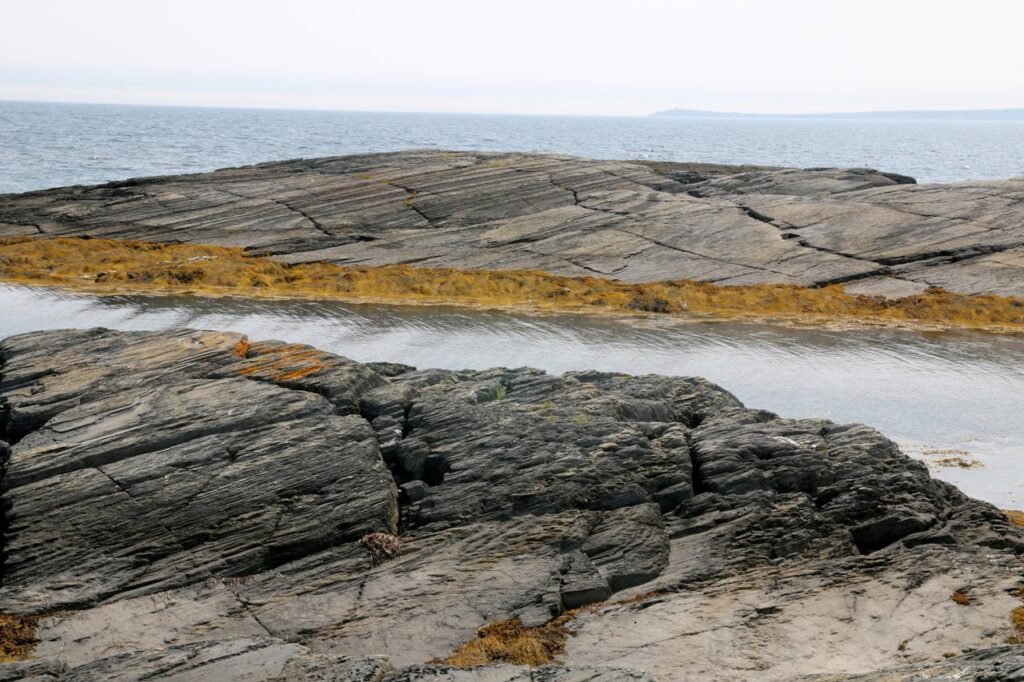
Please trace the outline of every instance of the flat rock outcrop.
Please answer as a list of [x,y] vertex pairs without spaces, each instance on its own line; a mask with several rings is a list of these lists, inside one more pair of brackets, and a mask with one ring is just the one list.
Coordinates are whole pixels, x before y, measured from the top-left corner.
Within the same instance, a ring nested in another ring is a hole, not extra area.
[[688,279],[724,284],[787,283],[803,285],[846,283],[855,292],[902,297],[936,286],[957,292],[1024,296],[1024,179],[917,186],[911,178],[867,169],[791,169],[654,162],[595,161],[563,156],[418,151],[278,162],[195,175],[151,178],[0,196],[0,236],[31,235],[87,236],[241,246],[291,262],[320,261],[371,265],[407,263],[425,267],[504,269],[527,268],[574,276],[596,275],[633,282]]
[[[1024,533],[994,508],[936,480],[879,433],[865,426],[786,418],[744,406],[728,392],[701,379],[577,372],[556,376],[525,368],[457,372],[355,362],[308,347],[208,331],[126,332],[95,330],[30,333],[0,342],[0,438],[4,452],[1,613],[39,618],[33,659],[0,665],[0,680],[173,679],[491,680],[1024,679],[1013,612],[1024,605]],[[555,664],[532,669],[509,664],[464,670],[442,662],[487,624],[516,619],[524,627],[546,626],[560,617],[568,632]]]

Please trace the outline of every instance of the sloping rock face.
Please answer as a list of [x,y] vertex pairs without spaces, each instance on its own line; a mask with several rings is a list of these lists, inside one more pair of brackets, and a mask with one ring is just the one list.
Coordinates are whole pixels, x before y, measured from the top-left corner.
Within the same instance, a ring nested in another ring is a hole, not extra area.
[[458,153],[421,151],[280,162],[196,175],[157,178],[0,196],[0,235],[73,235],[242,246],[292,262],[329,261],[346,264],[412,263],[420,266],[503,269],[528,268],[569,275],[598,275],[632,282],[689,279],[727,284],[778,283],[809,285],[850,282],[854,291],[895,296],[914,294],[934,285],[958,292],[1024,296],[1024,179],[920,186],[907,177],[863,169],[787,169],[690,164],[599,161],[548,155]]
[[[32,333],[0,342],[0,438],[4,440],[2,613],[40,616],[39,641],[31,661],[0,665],[0,679],[558,680],[795,679],[821,674],[830,679],[894,679],[882,671],[913,679],[1020,679],[1021,648],[1001,644],[1015,635],[1009,614],[1021,604],[1023,534],[993,508],[929,477],[926,470],[869,427],[784,418],[744,407],[733,395],[701,379],[578,372],[555,377],[529,368],[454,372],[355,362],[306,347],[206,331],[120,332],[97,330]],[[534,626],[579,606],[559,665],[529,670],[509,664],[466,671],[435,663],[475,637],[477,627],[513,617]],[[373,555],[365,544],[374,532],[401,536],[398,556]],[[969,595],[969,606],[951,600],[954,591]]]

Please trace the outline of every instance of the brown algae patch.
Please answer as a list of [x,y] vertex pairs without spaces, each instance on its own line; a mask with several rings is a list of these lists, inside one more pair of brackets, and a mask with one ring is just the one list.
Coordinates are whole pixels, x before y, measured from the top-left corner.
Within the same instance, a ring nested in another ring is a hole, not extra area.
[[973,600],[966,590],[958,590],[953,592],[950,598],[956,604],[963,606],[970,606],[973,604]]
[[38,617],[32,616],[21,616],[10,614],[0,614],[0,663],[19,661],[28,658],[37,642]]
[[629,597],[610,602],[599,602],[567,611],[540,626],[525,626],[518,617],[489,624],[478,629],[476,638],[464,644],[448,657],[432,662],[467,668],[503,663],[534,667],[556,662],[559,655],[564,652],[567,639],[575,634],[568,628],[569,624],[582,614],[592,612],[607,606],[626,606],[645,602],[662,595],[661,591],[639,593]]
[[1024,606],[1014,608],[1010,615],[1010,621],[1013,633],[1006,641],[1009,644],[1024,645]]
[[268,348],[261,344],[253,344],[245,340],[236,345],[234,353],[246,360],[245,366],[238,370],[240,374],[249,378],[280,384],[298,381],[318,373],[324,369],[324,353],[314,348],[300,344],[292,344]]
[[757,320],[767,319],[815,324],[854,323],[1024,332],[1024,300],[990,295],[969,296],[936,289],[900,299],[848,294],[840,284],[816,288],[787,285],[720,286],[686,280],[634,284],[596,277],[566,277],[533,270],[459,270],[390,265],[374,267],[342,266],[330,263],[290,264],[248,254],[239,248],[99,239],[54,238],[0,238],[0,280],[10,283],[52,285],[101,293],[179,293],[416,304],[436,304],[506,308],[542,312],[579,312],[613,314],[646,314]]
[[441,662],[458,667],[474,667],[499,663],[507,663],[535,667],[553,662],[564,650],[566,640],[570,634],[567,625],[577,615],[577,611],[570,611],[540,626],[530,627],[524,626],[518,618],[496,622],[477,629],[477,638],[466,643]]

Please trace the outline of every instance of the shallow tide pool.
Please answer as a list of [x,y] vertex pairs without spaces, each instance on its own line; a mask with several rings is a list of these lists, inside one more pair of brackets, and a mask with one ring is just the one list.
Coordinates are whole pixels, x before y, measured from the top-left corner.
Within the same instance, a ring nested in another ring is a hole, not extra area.
[[[239,331],[255,339],[276,339],[306,343],[360,361],[386,361],[449,369],[530,366],[556,373],[577,369],[702,376],[725,387],[749,406],[768,409],[787,417],[824,417],[837,422],[862,422],[875,427],[900,444],[906,453],[929,462],[935,476],[956,484],[968,494],[1007,508],[1024,508],[1024,337],[959,332],[925,333],[885,329],[813,330],[740,323],[682,322],[677,320],[592,318],[568,315],[534,316],[439,307],[405,307],[218,298],[77,295],[54,290],[0,285],[0,338],[36,330],[99,326],[125,330],[155,330],[179,327]],[[939,464],[949,459],[978,464],[970,469]]]

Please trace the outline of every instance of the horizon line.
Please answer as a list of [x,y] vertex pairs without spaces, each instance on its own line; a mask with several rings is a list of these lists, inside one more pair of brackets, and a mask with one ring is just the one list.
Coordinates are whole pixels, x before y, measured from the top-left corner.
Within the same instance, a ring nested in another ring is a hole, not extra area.
[[115,102],[64,100],[10,99],[0,97],[0,104],[44,104],[98,106],[151,107],[193,109],[215,109],[269,111],[292,111],[334,113],[399,114],[446,115],[491,116],[561,117],[566,118],[578,117],[599,118],[648,118],[653,115],[649,113],[633,114],[583,114],[555,113],[491,112],[424,110],[351,109],[328,107],[320,108],[248,105],[180,104],[142,102]]
[[993,107],[987,108],[926,108],[904,109],[874,109],[807,112],[766,112],[728,111],[681,107],[674,107],[653,112],[652,116],[668,114],[674,112],[688,113],[696,115],[761,117],[800,116],[806,117],[825,116],[855,116],[893,114],[915,114],[919,113],[938,114],[996,113],[1019,112],[1024,112],[1024,103],[1019,106]]
[[917,114],[956,114],[1024,112],[1024,105],[992,108],[971,108],[961,109],[939,108],[917,109],[881,109],[809,112],[756,112],[674,107],[648,113],[636,114],[513,112],[492,112],[424,110],[354,109],[327,107],[320,108],[277,106],[158,103],[29,99],[9,99],[0,97],[0,104],[51,104],[60,105],[146,107],[190,109],[311,112],[336,113],[491,116],[554,117],[561,118],[583,117],[588,118],[671,118],[671,112],[690,114],[692,118],[742,117],[755,118],[799,117],[803,118],[876,116],[888,114],[898,115]]

